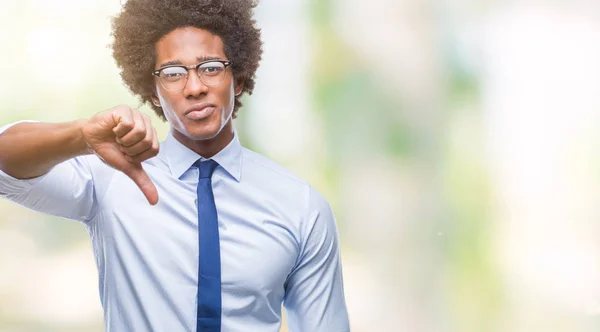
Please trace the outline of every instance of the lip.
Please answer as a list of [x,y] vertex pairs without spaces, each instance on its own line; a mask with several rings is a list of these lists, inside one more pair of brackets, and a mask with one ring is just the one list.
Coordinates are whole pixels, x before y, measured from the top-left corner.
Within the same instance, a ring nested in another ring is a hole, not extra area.
[[186,115],[194,111],[201,111],[208,107],[216,107],[216,105],[208,103],[202,103],[204,104],[200,104],[193,106],[186,110],[184,114]]
[[191,107],[185,111],[184,115],[192,120],[200,120],[205,118],[211,115],[214,110],[216,109],[216,105],[208,103],[202,103],[204,104],[199,104]]

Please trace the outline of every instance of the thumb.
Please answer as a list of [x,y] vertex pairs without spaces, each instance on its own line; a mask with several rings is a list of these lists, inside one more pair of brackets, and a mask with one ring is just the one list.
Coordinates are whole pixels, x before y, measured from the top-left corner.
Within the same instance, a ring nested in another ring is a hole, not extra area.
[[140,163],[137,163],[128,168],[123,171],[128,177],[132,179],[141,190],[150,204],[155,206],[158,202],[158,193],[156,187],[147,174]]

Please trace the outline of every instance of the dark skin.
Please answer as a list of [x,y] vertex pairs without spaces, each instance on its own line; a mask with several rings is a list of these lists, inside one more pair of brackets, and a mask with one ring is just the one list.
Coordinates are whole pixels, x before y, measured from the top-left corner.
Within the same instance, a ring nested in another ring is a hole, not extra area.
[[[215,86],[207,86],[202,83],[195,69],[191,69],[188,73],[188,80],[184,89],[180,91],[168,91],[160,84],[159,79],[155,78],[155,94],[151,97],[154,104],[161,107],[171,127],[173,135],[178,141],[193,151],[206,158],[210,158],[227,146],[233,138],[232,114],[234,103],[234,97],[242,92],[243,82],[234,79],[229,66],[224,81]],[[207,31],[193,27],[188,27],[177,29],[166,35],[156,43],[156,69],[170,63],[182,64],[188,66],[195,65],[204,60],[212,58],[227,60],[221,38]],[[196,114],[188,113],[191,109],[197,109]]]

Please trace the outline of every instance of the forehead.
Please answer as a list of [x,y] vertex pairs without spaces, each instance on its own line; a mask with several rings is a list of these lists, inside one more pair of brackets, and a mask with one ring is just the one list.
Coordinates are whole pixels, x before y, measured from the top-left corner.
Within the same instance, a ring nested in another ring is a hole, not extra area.
[[217,57],[222,59],[226,59],[224,52],[223,43],[220,37],[205,30],[193,27],[185,27],[176,29],[164,36],[157,42],[155,47],[156,51],[156,65],[167,62],[181,62],[182,64],[191,65],[197,63],[197,58],[210,57]]

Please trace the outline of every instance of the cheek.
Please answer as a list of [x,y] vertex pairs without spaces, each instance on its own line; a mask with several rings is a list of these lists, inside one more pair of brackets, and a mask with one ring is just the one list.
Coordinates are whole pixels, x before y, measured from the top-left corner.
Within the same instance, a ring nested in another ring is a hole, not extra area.
[[182,130],[183,126],[180,119],[178,117],[171,104],[172,103],[169,103],[167,99],[161,95],[160,91],[159,89],[157,95],[158,97],[165,117],[170,124],[177,129]]
[[171,105],[170,104],[161,94],[160,92],[157,94],[160,102],[161,107],[166,118],[169,120],[174,116],[174,112]]
[[233,113],[233,109],[235,100],[235,87],[232,79],[231,82],[228,87],[224,90],[224,94],[223,98],[224,102],[224,110],[223,110],[225,114]]

